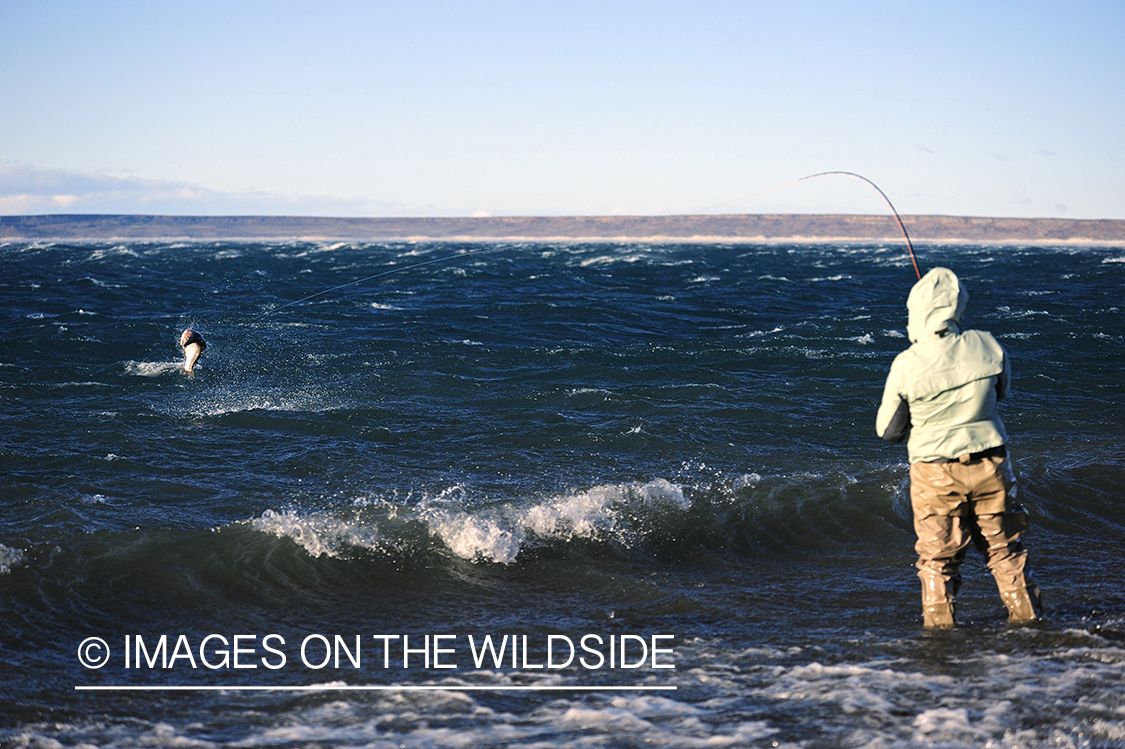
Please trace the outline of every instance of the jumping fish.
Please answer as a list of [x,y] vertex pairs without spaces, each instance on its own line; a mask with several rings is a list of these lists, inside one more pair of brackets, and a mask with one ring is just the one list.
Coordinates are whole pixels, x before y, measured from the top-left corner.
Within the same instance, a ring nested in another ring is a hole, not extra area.
[[206,347],[207,344],[200,334],[188,328],[181,334],[180,345],[184,349],[185,359],[182,371],[188,374],[194,374],[194,367],[202,352]]

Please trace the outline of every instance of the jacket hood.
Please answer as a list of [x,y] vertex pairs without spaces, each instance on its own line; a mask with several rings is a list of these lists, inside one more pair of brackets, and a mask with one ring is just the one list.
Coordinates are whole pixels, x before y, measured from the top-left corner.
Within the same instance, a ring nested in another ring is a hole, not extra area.
[[931,270],[913,286],[907,301],[908,313],[908,338],[913,343],[937,340],[942,332],[960,333],[958,324],[968,301],[968,293],[954,273],[946,268],[938,267]]

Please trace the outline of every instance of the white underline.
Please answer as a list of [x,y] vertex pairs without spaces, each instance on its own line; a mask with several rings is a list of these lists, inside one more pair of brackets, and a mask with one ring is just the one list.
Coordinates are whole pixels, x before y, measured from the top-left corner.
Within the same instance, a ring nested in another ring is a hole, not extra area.
[[423,685],[358,685],[266,686],[237,685],[221,686],[174,686],[110,685],[77,685],[73,688],[77,691],[281,691],[542,691],[675,691],[677,686],[489,686],[473,685],[451,686]]

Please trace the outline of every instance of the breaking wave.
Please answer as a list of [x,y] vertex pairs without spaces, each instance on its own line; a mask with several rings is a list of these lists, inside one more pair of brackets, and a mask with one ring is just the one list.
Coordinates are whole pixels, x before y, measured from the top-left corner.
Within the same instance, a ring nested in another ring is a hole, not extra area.
[[611,484],[550,498],[540,502],[492,504],[470,510],[459,486],[409,507],[381,501],[360,500],[342,513],[335,511],[267,510],[248,524],[256,530],[293,541],[311,556],[346,557],[357,550],[382,552],[402,547],[402,543],[427,537],[437,541],[450,555],[473,562],[516,563],[523,549],[578,540],[613,543],[627,548],[641,541],[665,513],[685,513],[692,505],[679,485],[660,479],[646,483]]

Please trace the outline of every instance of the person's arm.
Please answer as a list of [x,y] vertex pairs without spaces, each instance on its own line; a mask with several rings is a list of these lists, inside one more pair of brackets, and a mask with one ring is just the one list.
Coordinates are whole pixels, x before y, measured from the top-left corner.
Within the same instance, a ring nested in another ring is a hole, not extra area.
[[999,403],[1010,391],[1011,372],[1009,360],[1005,353],[1003,360],[1003,368],[1001,373],[997,376],[996,387],[996,399]]
[[893,366],[886,382],[876,420],[876,431],[881,438],[892,443],[900,443],[906,440],[910,434],[911,420],[909,405],[908,401],[900,394],[895,375],[895,369]]

